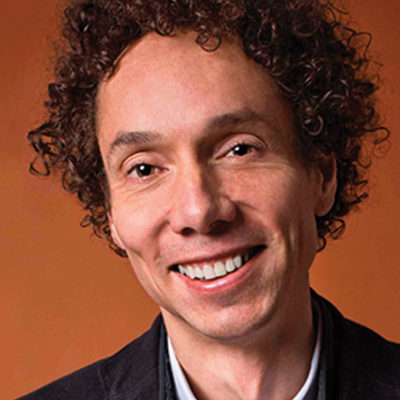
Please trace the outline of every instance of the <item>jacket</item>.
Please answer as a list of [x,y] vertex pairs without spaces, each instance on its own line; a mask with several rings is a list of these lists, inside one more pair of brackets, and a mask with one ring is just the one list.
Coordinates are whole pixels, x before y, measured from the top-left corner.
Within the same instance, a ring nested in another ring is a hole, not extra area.
[[[312,291],[312,296],[320,307],[323,320],[323,328],[321,354],[318,376],[318,400],[400,400],[400,345],[387,341],[369,329],[347,319],[330,303]],[[166,334],[162,317],[158,315],[150,330],[112,356],[96,362],[27,395],[20,398],[20,400],[81,400],[174,400],[175,396],[166,349]]]

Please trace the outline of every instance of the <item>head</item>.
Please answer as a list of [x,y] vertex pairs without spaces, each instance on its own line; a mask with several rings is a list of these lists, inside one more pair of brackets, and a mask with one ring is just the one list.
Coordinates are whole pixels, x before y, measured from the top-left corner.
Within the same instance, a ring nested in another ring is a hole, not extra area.
[[[270,319],[279,303],[279,309],[289,316],[289,300],[297,305],[296,314],[308,301],[308,271],[318,247],[318,238],[315,217],[325,215],[333,205],[336,185],[334,157],[321,155],[314,163],[307,162],[297,153],[295,124],[289,107],[275,83],[261,67],[243,53],[237,40],[226,39],[215,52],[206,52],[195,43],[196,32],[179,30],[172,38],[150,33],[129,47],[121,59],[114,75],[100,85],[97,98],[97,135],[106,173],[110,196],[108,218],[114,242],[127,253],[131,264],[144,288],[161,308],[167,323],[183,321],[198,330],[216,336],[239,335],[263,325]],[[228,262],[245,264],[230,272]],[[201,274],[200,279],[192,279],[196,272]]]
[[[166,299],[165,287],[176,287],[176,294],[184,292],[175,273],[179,265],[207,259],[207,252],[220,259],[234,258],[233,250],[261,265],[267,263],[273,267],[258,273],[259,291],[243,292],[219,300],[249,306],[254,316],[253,327],[266,317],[280,291],[297,290],[306,287],[307,271],[318,248],[323,248],[327,236],[337,237],[344,228],[343,217],[365,197],[363,172],[366,167],[361,151],[363,141],[372,135],[379,142],[377,133],[380,129],[374,107],[376,86],[368,77],[369,62],[359,45],[358,34],[338,21],[333,4],[314,0],[250,1],[110,1],[75,1],[67,10],[64,33],[70,45],[60,58],[57,69],[57,81],[49,86],[49,120],[28,136],[43,162],[46,174],[61,168],[64,189],[78,196],[88,213],[82,225],[92,225],[96,234],[107,239],[118,254],[128,256],[145,288],[167,313],[175,312]],[[231,307],[223,318],[226,326],[232,315],[249,315],[249,309]],[[162,265],[168,273],[152,276],[148,264]],[[125,190],[120,171],[128,172],[130,190]],[[270,296],[260,295],[266,284],[270,287]],[[189,305],[190,299],[183,296],[180,303]],[[244,296],[248,302],[235,301]],[[138,152],[147,156],[138,159]],[[267,136],[256,132],[271,132]]]
[[76,193],[88,215],[82,221],[82,226],[92,226],[95,233],[109,241],[112,248],[121,256],[127,255],[112,240],[108,219],[109,195],[106,177],[97,141],[96,118],[96,102],[99,85],[113,75],[119,59],[128,47],[150,32],[166,36],[174,35],[178,30],[191,29],[197,33],[196,42],[205,51],[215,51],[223,40],[235,38],[245,55],[262,66],[275,83],[281,95],[290,106],[297,132],[295,144],[303,159],[312,161],[320,154],[334,154],[337,166],[337,191],[334,204],[327,214],[316,218],[321,249],[325,246],[327,236],[337,238],[345,227],[343,218],[366,197],[364,171],[369,165],[361,151],[363,141],[372,136],[376,145],[386,139],[387,132],[380,127],[375,107],[376,84],[370,79],[370,61],[360,41],[361,35],[341,23],[336,7],[328,1],[311,0],[257,1],[156,1],[146,2],[126,0],[122,1],[76,1],[65,11],[65,26],[63,32],[67,42],[59,58],[56,70],[56,82],[49,84],[49,99],[46,103],[50,113],[48,121],[29,133],[29,139],[43,164],[44,170],[36,163],[31,168],[33,172],[47,175],[56,170],[62,170],[62,185],[69,193]]

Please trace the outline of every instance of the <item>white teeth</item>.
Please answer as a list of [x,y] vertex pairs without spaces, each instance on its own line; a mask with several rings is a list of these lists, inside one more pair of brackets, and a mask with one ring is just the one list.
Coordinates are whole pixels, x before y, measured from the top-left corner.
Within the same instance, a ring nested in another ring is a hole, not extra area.
[[216,277],[220,277],[226,275],[227,273],[224,263],[220,262],[217,262],[216,264],[215,262],[214,269]]
[[178,265],[178,269],[180,273],[189,277],[192,279],[209,280],[224,276],[242,267],[250,258],[249,252],[244,253],[246,254],[236,256],[228,259],[224,262],[219,261],[212,265],[208,264],[203,265],[202,267],[198,266],[187,266],[186,268],[181,265]]
[[196,276],[196,274],[194,268],[189,266],[188,269],[188,273],[190,277],[190,278],[194,279]]
[[188,272],[187,269],[181,266],[180,267],[179,269],[181,273],[187,276],[188,276]]
[[232,259],[228,259],[225,264],[226,271],[229,273],[229,272],[233,272],[235,269],[235,267]]
[[240,268],[242,265],[242,258],[239,254],[238,256],[234,257],[233,262],[236,268]]
[[204,274],[202,269],[199,267],[195,267],[195,277],[201,279],[205,278],[204,277]]
[[215,278],[215,273],[213,267],[209,266],[211,265],[206,264],[203,269],[204,273],[204,276],[207,280]]

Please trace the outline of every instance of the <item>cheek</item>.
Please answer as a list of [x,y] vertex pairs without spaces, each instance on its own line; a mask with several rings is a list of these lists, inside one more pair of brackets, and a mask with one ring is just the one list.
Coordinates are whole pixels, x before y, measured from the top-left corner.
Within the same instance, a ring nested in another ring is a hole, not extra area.
[[314,209],[313,189],[309,182],[300,177],[288,183],[288,186],[281,185],[280,201],[281,206],[278,211],[279,213],[279,222],[285,232],[285,238],[287,243],[288,251],[292,258],[294,265],[301,265],[308,269],[311,264],[316,252],[318,245],[318,239]]
[[275,237],[277,241],[286,241],[288,246],[298,248],[305,247],[314,249],[317,244],[317,234],[314,213],[314,203],[313,186],[304,173],[284,164],[276,167],[264,167],[241,173],[230,177],[226,176],[223,180],[226,193],[230,193],[231,200],[235,202],[250,219],[261,221],[269,236]]
[[299,209],[302,209],[306,202],[304,198],[308,190],[301,175],[284,165],[282,166],[262,167],[254,168],[248,171],[241,171],[237,173],[229,174],[228,173],[221,177],[221,182],[225,193],[237,204],[247,205],[251,209],[258,210],[262,210],[268,214],[277,214],[283,217],[287,216],[292,217],[298,214]]
[[149,197],[127,195],[123,196],[115,196],[112,207],[112,212],[114,225],[118,233],[119,237],[128,253],[135,253],[142,256],[147,254],[150,249],[154,248],[157,229],[159,229],[159,223],[161,219],[162,209],[160,196]]
[[158,295],[160,291],[159,286],[159,281],[165,278],[161,271],[159,248],[157,241],[160,217],[158,213],[162,210],[158,204],[151,205],[149,200],[125,197],[121,197],[113,203],[114,214],[113,214],[114,222],[121,240],[127,253],[129,261],[138,280],[142,286],[154,301],[160,304],[161,300]]

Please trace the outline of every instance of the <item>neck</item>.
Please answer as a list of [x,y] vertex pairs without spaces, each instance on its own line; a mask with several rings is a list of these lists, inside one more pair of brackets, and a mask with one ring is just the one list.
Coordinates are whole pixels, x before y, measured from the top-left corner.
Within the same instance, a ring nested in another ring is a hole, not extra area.
[[315,339],[312,320],[311,300],[309,294],[303,302],[289,304],[263,326],[259,327],[256,332],[252,332],[242,337],[226,340],[211,338],[194,331],[183,322],[177,320],[170,314],[163,309],[163,315],[169,336],[177,358],[197,399],[202,400],[210,400],[219,398],[236,399],[292,399],[304,383],[308,375]]

